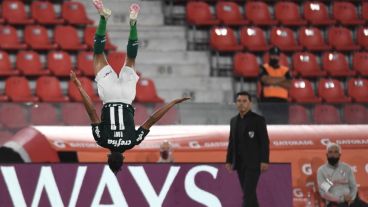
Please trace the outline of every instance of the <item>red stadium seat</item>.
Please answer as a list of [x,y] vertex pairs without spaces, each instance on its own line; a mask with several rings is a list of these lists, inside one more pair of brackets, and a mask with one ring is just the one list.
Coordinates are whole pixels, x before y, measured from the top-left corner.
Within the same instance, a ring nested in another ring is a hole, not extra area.
[[[85,44],[87,44],[89,48],[93,49],[94,45],[94,38],[96,31],[97,28],[93,26],[89,26],[85,28],[84,35],[84,40]],[[116,50],[117,47],[111,43],[110,39],[109,38],[108,34],[106,34],[106,39],[105,50]]]
[[8,0],[2,2],[2,11],[4,19],[10,24],[15,25],[21,25],[30,24],[34,23],[34,20],[28,17],[24,3],[20,1],[14,0]]
[[348,94],[355,102],[364,103],[368,103],[368,81],[367,79],[357,78],[353,78],[348,81]]
[[331,46],[327,45],[325,41],[323,36],[322,31],[315,27],[304,27],[300,28],[298,33],[299,39],[300,44],[308,50],[313,51],[319,51],[330,50],[331,48]]
[[[92,101],[96,102],[100,101],[100,100],[94,89],[93,84],[91,80],[85,77],[79,77],[79,79],[84,89],[91,99]],[[72,82],[73,81],[69,81],[68,86],[68,94],[69,96],[71,101],[73,101],[82,102],[83,100],[78,89]]]
[[94,70],[93,53],[94,52],[80,51],[77,57],[77,69],[85,76],[95,76]]
[[57,26],[55,29],[54,34],[55,42],[64,50],[72,50],[74,51],[79,50],[83,50],[87,49],[87,45],[81,43],[81,41],[79,37],[78,36],[77,31],[74,27],[70,26]]
[[38,79],[36,83],[36,94],[40,99],[41,101],[46,102],[65,102],[69,101],[69,98],[63,95],[59,80],[55,77],[49,76],[45,76],[38,78]]
[[304,17],[310,24],[315,25],[330,25],[335,24],[336,21],[330,18],[327,7],[324,3],[316,1],[308,1],[304,3],[303,8],[304,13]]
[[[288,60],[287,56],[283,53],[281,53],[279,58],[279,62],[281,65],[289,67],[290,66]],[[263,63],[268,63],[269,61],[269,53],[265,53],[263,56]]]
[[73,125],[71,126],[80,125],[90,125],[91,122],[85,109],[82,103],[65,103],[61,105],[61,108],[62,120],[65,125]]
[[328,30],[328,41],[331,46],[335,49],[341,51],[349,51],[356,50],[360,49],[360,46],[354,43],[353,40],[352,32],[348,29],[343,27],[330,27]]
[[9,103],[5,104],[2,104],[0,108],[0,124],[2,124],[4,128],[10,129],[13,130],[17,130],[25,127],[30,124],[29,123],[27,117],[27,110],[20,105],[16,104]]
[[368,52],[357,52],[353,54],[353,67],[354,71],[355,71],[359,74],[364,76],[368,76],[368,66],[367,68],[368,62]]
[[9,50],[13,50],[26,49],[27,47],[27,45],[23,43],[21,43],[16,30],[15,28],[9,25],[0,25],[0,48],[2,49]]
[[364,20],[360,19],[358,16],[357,9],[353,3],[349,2],[344,2],[334,1],[333,6],[333,13],[334,19],[335,19],[340,23],[344,25],[357,25],[364,24]]
[[57,48],[57,44],[53,43],[51,43],[49,36],[48,38],[48,33],[46,28],[42,26],[38,25],[30,25],[25,28],[25,43],[27,43],[32,49],[37,50],[48,50],[55,49]]
[[210,7],[207,3],[203,2],[194,2],[190,1],[187,3],[186,10],[186,18],[188,23],[192,25],[199,26],[207,26],[216,25],[220,23],[220,22],[211,12]]
[[242,45],[248,50],[254,52],[258,52],[262,51],[263,52],[269,50],[270,47],[269,47],[267,42],[265,33],[261,28],[257,27],[244,27],[241,29],[240,36],[240,40]]
[[221,22],[222,24],[229,25],[244,25],[248,23],[248,21],[244,19],[243,15],[241,13],[240,8],[235,2],[221,1],[217,3],[216,8],[216,13],[218,18]]
[[260,73],[259,69],[260,65],[258,64],[257,59],[255,55],[251,53],[237,53],[234,57],[234,74],[237,76],[249,78],[254,78],[258,77]]
[[136,96],[135,101],[143,103],[162,103],[164,100],[158,96],[154,82],[150,79],[141,77],[138,82],[137,84],[136,91]]
[[61,24],[65,22],[64,19],[59,18],[56,14],[52,3],[48,1],[33,1],[31,5],[31,10],[32,16],[35,21],[40,24],[51,25],[57,24]]
[[321,79],[318,84],[318,93],[319,95],[323,100],[324,101],[328,103],[344,103],[351,102],[351,98],[346,96],[345,96],[343,88],[341,84],[338,80],[332,79]]
[[314,122],[317,124],[340,124],[341,122],[341,121],[338,109],[335,107],[331,105],[316,105],[313,112]]
[[115,52],[109,52],[108,57],[107,55],[107,60],[109,64],[114,70],[117,74],[120,74],[120,72],[125,63],[126,55],[126,53],[117,51],[113,51]]
[[234,32],[231,28],[227,27],[213,27],[210,32],[210,44],[211,48],[217,51],[222,52],[233,52],[240,51],[244,48],[239,44],[237,40]]
[[293,79],[291,85],[289,89],[289,96],[293,102],[294,101],[300,103],[319,103],[323,100],[319,97],[316,97],[311,82],[305,79]]
[[[179,112],[177,111],[176,107],[173,107],[156,123],[159,125],[170,125],[179,124],[180,120]],[[158,110],[158,109],[164,105],[164,103],[157,103],[159,104],[155,104],[155,106],[153,110],[154,111]]]
[[46,103],[39,103],[35,105],[30,109],[30,122],[34,125],[60,125],[61,123],[58,118],[58,114],[56,109],[52,104]]
[[141,125],[148,119],[150,115],[149,114],[146,106],[142,104],[138,103],[135,103],[134,105],[135,111],[134,116],[134,120],[136,125]]
[[281,50],[286,51],[298,51],[302,50],[302,46],[298,45],[298,44],[294,36],[294,34],[292,30],[288,28],[282,27],[273,27],[271,31],[270,37],[271,43],[272,44],[280,48]]
[[362,5],[362,13],[361,11],[363,19],[366,21],[368,21],[368,2],[363,2]]
[[300,14],[298,5],[296,3],[292,2],[277,2],[275,6],[275,15],[276,19],[280,21],[283,25],[290,26],[297,26],[306,25],[306,23],[308,22],[301,18],[301,14]]
[[303,77],[318,77],[327,75],[326,71],[322,71],[317,59],[317,58],[313,53],[305,52],[297,52],[299,53],[294,53],[292,57],[293,66],[295,73],[302,76]]
[[350,70],[349,67],[348,61],[344,54],[337,52],[327,52],[322,55],[322,62],[324,70],[330,75],[334,77],[340,77],[351,76],[355,75],[355,71]]
[[51,71],[53,75],[61,77],[67,77],[70,75],[70,71],[73,69],[72,62],[70,55],[67,52],[63,51],[51,51],[53,52],[49,52],[47,56],[48,67],[50,71]]
[[34,51],[20,51],[17,55],[16,68],[23,74],[27,76],[31,76],[46,75],[50,74],[50,71],[43,68],[39,54]]
[[70,24],[78,25],[93,24],[94,22],[90,19],[88,17],[84,6],[81,2],[71,1],[64,1],[62,5],[62,17]]
[[308,110],[304,107],[300,105],[292,105],[290,106],[289,107],[289,124],[309,124],[310,122],[308,114]]
[[28,80],[24,77],[11,77],[6,80],[5,85],[5,93],[9,98],[11,101],[16,102],[34,102],[39,100],[38,98],[32,95],[30,87],[28,84]]
[[344,105],[343,112],[344,110],[344,121],[348,124],[368,124],[368,111],[364,106],[357,104],[351,104],[347,105]]
[[248,1],[245,5],[245,10],[246,18],[251,21],[252,24],[256,25],[265,26],[269,26],[274,25],[278,23],[278,21],[274,19],[273,18],[269,10],[267,3],[260,1]]
[[357,42],[360,46],[365,48],[367,51],[368,47],[368,27],[364,26],[366,27],[359,27],[356,32],[357,38]]
[[6,76],[18,75],[19,73],[19,71],[15,70],[12,65],[9,57],[8,53],[4,51],[0,51],[0,75],[1,77]]

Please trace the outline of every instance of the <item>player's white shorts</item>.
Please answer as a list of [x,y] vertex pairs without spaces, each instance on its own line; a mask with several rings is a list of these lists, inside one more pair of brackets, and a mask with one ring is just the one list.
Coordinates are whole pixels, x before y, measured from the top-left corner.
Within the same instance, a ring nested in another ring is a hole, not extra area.
[[118,76],[115,72],[110,65],[107,65],[97,73],[95,80],[97,83],[99,97],[102,99],[103,103],[116,102],[120,102],[128,104],[132,104],[133,100],[135,99],[136,91],[136,85],[139,78],[134,69],[130,67],[126,66],[123,67]]

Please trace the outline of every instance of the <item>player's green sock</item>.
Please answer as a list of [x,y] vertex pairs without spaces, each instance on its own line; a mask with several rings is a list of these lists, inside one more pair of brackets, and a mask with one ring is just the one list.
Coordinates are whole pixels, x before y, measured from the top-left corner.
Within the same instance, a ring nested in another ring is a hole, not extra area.
[[106,34],[106,28],[107,22],[104,16],[100,16],[100,19],[99,24],[96,31],[96,35],[103,36]]
[[104,51],[106,39],[106,26],[107,22],[105,18],[106,17],[101,16],[100,19],[98,27],[95,34],[94,49],[94,53],[97,54],[102,54]]
[[136,24],[129,26],[131,27],[130,32],[129,38],[127,46],[127,56],[130,58],[135,59],[137,55],[138,51],[138,36],[137,31]]

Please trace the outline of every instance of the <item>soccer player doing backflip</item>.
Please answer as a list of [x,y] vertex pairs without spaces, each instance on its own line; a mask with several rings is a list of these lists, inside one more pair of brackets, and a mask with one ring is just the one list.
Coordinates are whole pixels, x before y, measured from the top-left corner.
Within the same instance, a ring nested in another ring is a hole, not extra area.
[[111,170],[116,174],[121,168],[124,158],[122,154],[127,150],[132,148],[136,145],[140,144],[149,132],[150,127],[156,123],[161,118],[175,105],[189,99],[190,98],[180,98],[172,101],[156,111],[136,130],[134,120],[134,109],[131,104],[135,98],[136,92],[136,85],[139,78],[134,68],[136,55],[138,51],[137,18],[140,8],[138,4],[132,4],[130,8],[130,33],[127,48],[127,54],[126,63],[118,75],[107,62],[104,50],[106,39],[106,26],[108,18],[111,16],[111,10],[104,7],[101,0],[93,0],[93,3],[100,15],[100,21],[95,35],[94,50],[94,60],[95,80],[97,83],[98,93],[103,102],[103,105],[100,119],[97,114],[93,103],[82,86],[75,73],[71,71],[71,79],[78,89],[82,96],[84,105],[91,121],[92,131],[94,138],[98,145],[110,150],[108,157],[108,164]]

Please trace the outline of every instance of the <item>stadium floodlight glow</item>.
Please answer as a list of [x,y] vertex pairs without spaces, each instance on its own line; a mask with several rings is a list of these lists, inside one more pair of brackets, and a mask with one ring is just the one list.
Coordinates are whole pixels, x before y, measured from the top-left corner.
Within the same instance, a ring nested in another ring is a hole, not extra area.
[[310,58],[308,55],[301,55],[299,56],[300,60],[300,61],[305,62],[309,62]]
[[314,31],[311,29],[305,29],[305,32],[306,36],[313,36],[314,35]]
[[368,36],[368,29],[365,28],[364,31],[363,31],[365,36]]
[[335,54],[331,53],[329,53],[328,58],[329,61],[331,61],[335,59],[336,59]]
[[256,35],[256,31],[254,29],[250,28],[247,29],[247,33],[249,36],[253,36]]
[[305,82],[303,81],[299,81],[294,84],[296,88],[305,88]]
[[325,83],[325,88],[334,88],[335,87],[333,82],[331,81]]
[[216,27],[215,32],[218,36],[226,36],[227,34],[227,29],[225,28],[217,28]]
[[316,3],[311,3],[310,5],[310,9],[314,11],[316,11],[320,10],[320,5]]

